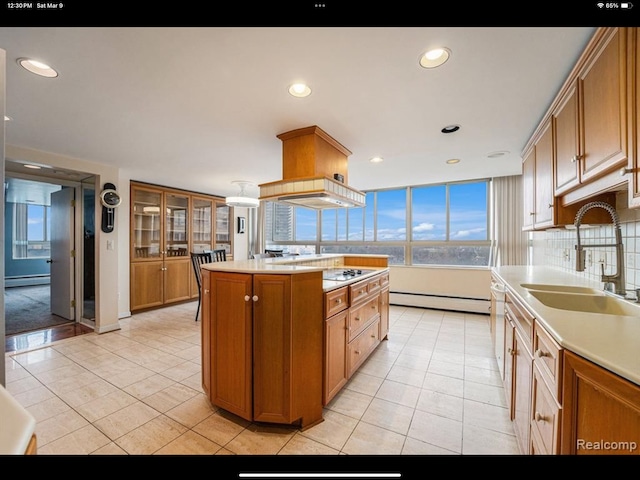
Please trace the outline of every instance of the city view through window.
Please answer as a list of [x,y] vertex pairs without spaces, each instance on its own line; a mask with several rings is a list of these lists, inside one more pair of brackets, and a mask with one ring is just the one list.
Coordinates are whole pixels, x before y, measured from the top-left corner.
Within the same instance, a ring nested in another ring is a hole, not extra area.
[[265,203],[265,229],[267,248],[282,249],[290,253],[353,253],[388,254],[390,265],[431,265],[488,266],[490,261],[490,180],[400,188],[366,192],[366,205],[362,207],[317,210],[270,202]]

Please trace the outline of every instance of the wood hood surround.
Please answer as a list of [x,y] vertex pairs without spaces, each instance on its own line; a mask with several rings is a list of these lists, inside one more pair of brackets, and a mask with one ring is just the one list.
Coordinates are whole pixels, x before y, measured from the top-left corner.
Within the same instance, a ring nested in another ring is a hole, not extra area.
[[311,126],[283,133],[277,136],[283,143],[282,180],[260,185],[260,199],[283,202],[315,209],[345,207],[360,207],[365,205],[365,194],[348,186],[348,157],[352,153],[318,126]]

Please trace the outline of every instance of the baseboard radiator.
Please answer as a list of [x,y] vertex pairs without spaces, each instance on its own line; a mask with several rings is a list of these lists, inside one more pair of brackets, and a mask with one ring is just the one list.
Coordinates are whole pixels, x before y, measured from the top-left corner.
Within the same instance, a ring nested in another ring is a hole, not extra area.
[[31,276],[9,277],[5,277],[5,287],[31,286],[38,285],[43,285],[50,284],[50,275],[32,275]]
[[426,308],[473,313],[489,314],[490,299],[484,299],[430,294],[422,293],[411,293],[390,291],[389,300],[390,305],[406,306]]

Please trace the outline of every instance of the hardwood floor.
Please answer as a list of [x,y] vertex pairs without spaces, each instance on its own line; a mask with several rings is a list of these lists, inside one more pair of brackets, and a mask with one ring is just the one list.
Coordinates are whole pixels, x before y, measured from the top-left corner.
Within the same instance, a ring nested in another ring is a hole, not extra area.
[[88,333],[93,332],[93,329],[76,322],[59,326],[10,336],[5,338],[5,352],[12,352],[29,348],[36,348],[41,346],[45,346],[53,342],[67,338]]

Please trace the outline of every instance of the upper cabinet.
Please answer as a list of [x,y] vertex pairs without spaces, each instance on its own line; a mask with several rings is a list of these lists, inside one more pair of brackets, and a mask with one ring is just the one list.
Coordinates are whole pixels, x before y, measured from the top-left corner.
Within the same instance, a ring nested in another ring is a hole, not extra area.
[[523,228],[527,230],[551,227],[555,222],[555,210],[553,190],[553,159],[552,130],[549,122],[541,133],[540,137],[524,156],[523,165],[524,222]]
[[[626,105],[627,98],[626,77],[626,31],[622,28],[611,28],[606,30],[592,56],[578,75],[580,100],[580,143],[581,149],[579,157],[580,181],[584,183],[626,164],[627,158],[627,128]],[[613,183],[620,183],[617,179]]]
[[[577,210],[586,202],[596,200],[616,201],[614,192],[626,188],[627,180],[620,172],[630,162],[631,154],[629,146],[630,125],[636,125],[635,116],[631,117],[627,103],[632,92],[635,96],[636,89],[631,83],[630,71],[634,71],[637,36],[634,28],[602,27],[597,30],[534,134],[525,147],[523,157],[524,230],[541,229],[573,223]],[[606,216],[599,218],[584,218],[585,222],[608,223]]]
[[640,37],[639,28],[628,28],[627,38],[628,56],[628,69],[629,91],[634,93],[629,96],[628,107],[629,149],[628,169],[625,171],[629,190],[628,198],[629,208],[640,208],[640,164],[639,151],[640,123],[637,118],[640,113]]

